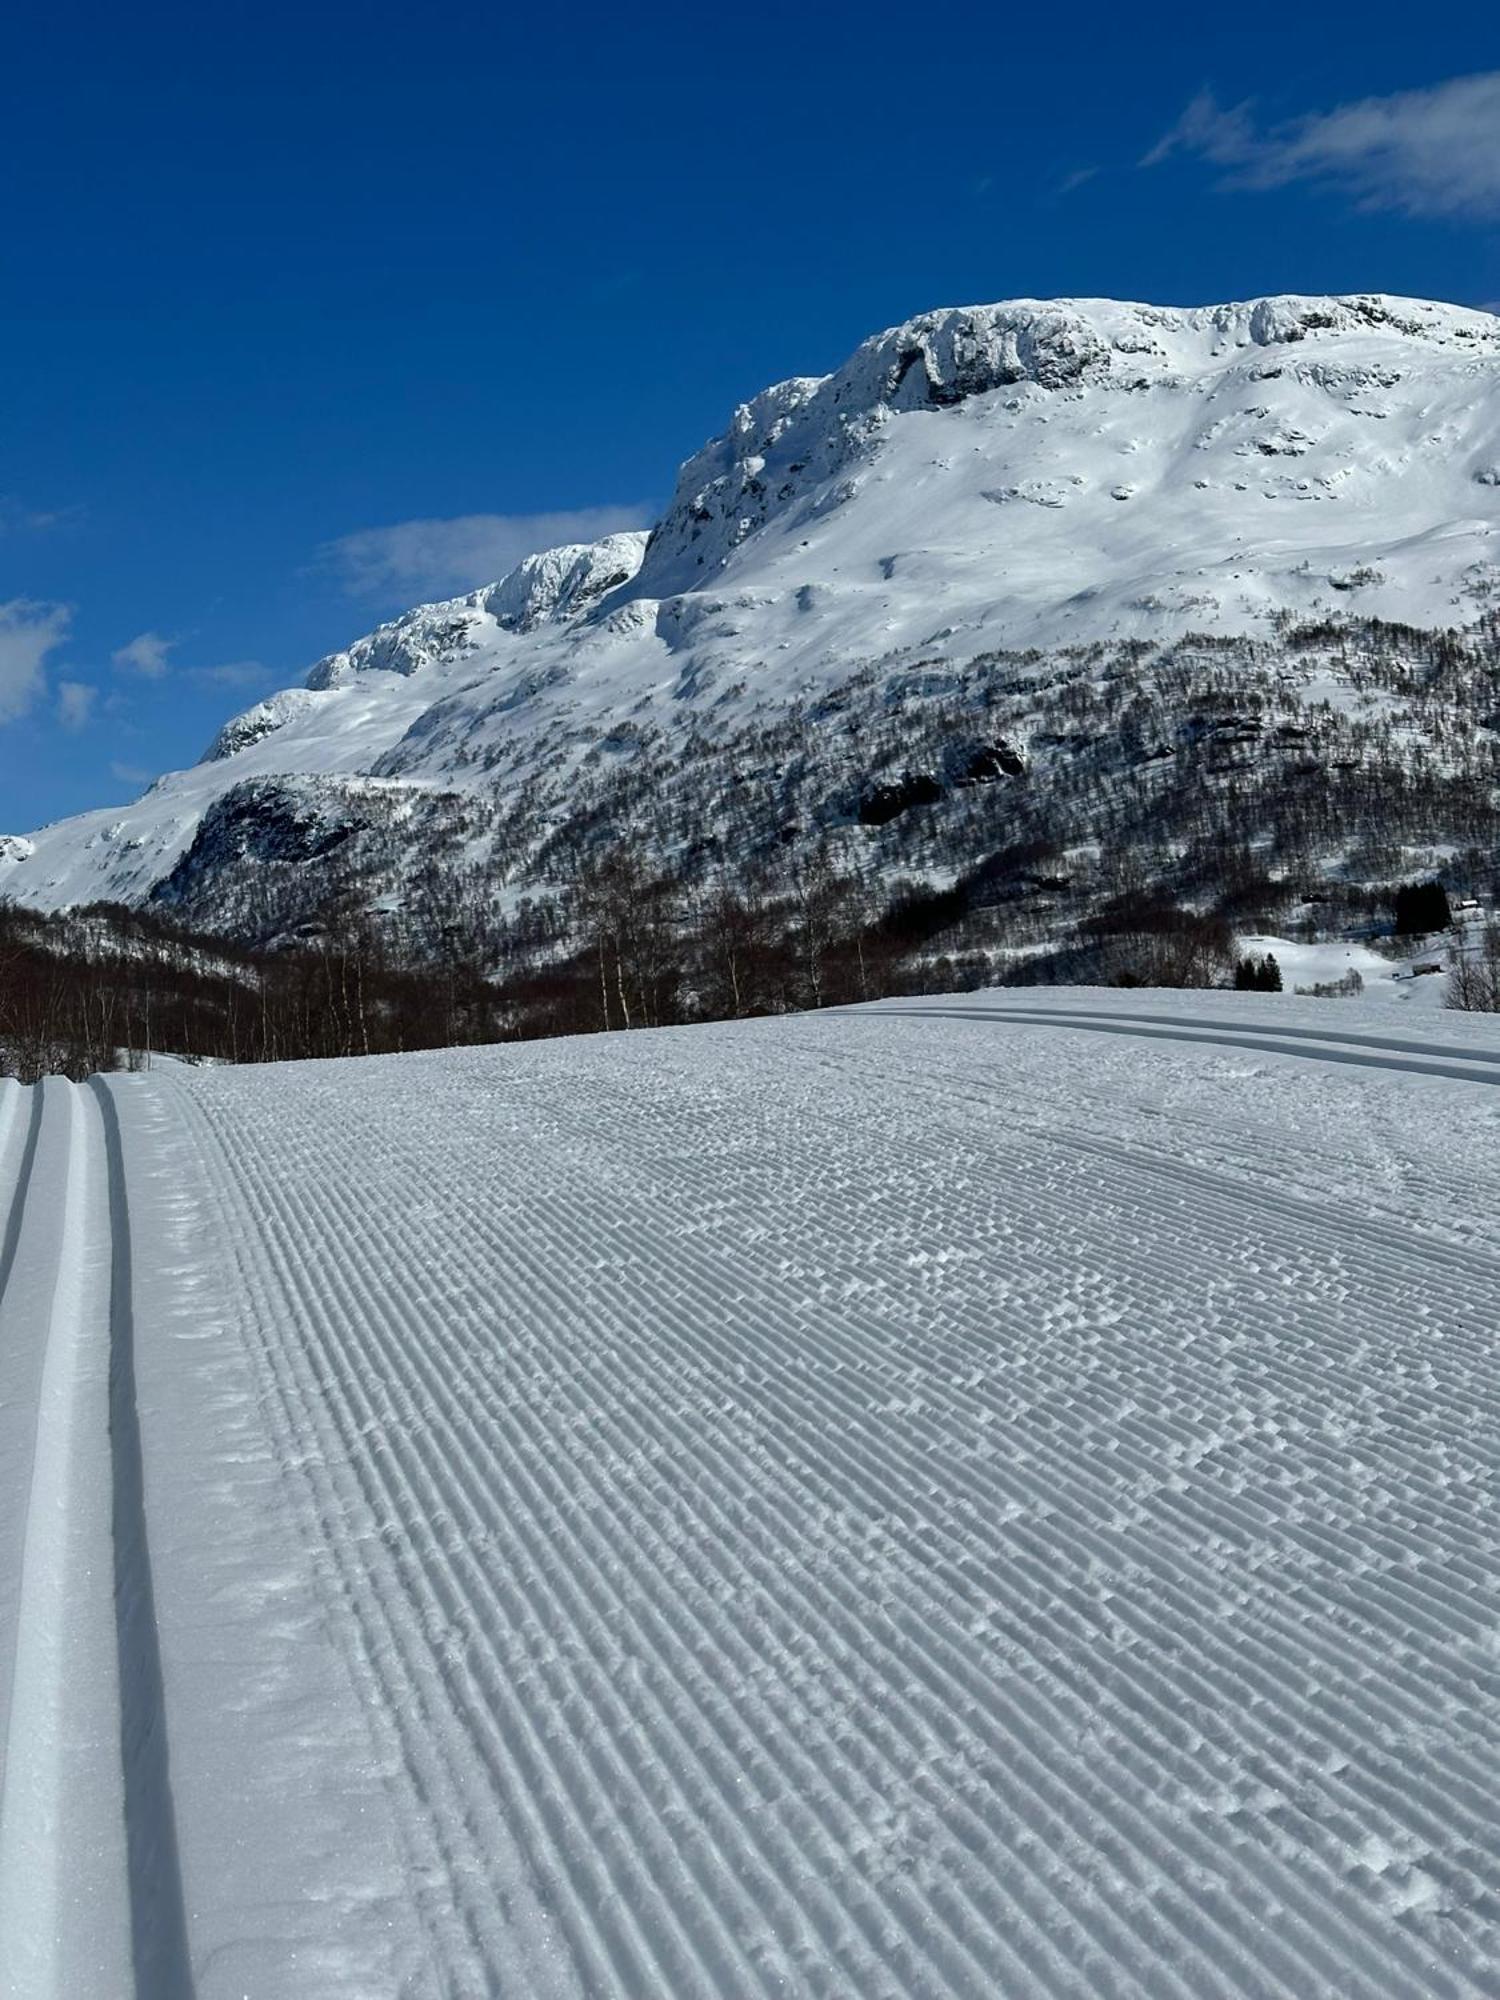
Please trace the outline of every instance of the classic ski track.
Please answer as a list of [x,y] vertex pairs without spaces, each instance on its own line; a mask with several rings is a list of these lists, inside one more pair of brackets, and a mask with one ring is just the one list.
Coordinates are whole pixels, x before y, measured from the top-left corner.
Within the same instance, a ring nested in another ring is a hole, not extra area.
[[[1130,1162],[1144,1174],[1176,1180],[1193,1189],[1206,1188],[1234,1202],[1250,1187],[1259,1206],[1312,1225],[1329,1210],[1326,1194],[1289,1190],[1280,1150],[1275,1181],[1266,1178],[1264,1164],[1233,1162],[1240,1171],[1230,1175],[1200,1155],[1187,1160],[1164,1151],[1102,1139],[1097,1131],[1061,1119],[1037,1123],[1026,1100],[991,1072],[967,1074],[961,1087],[927,1074],[915,1079],[894,1069],[883,1076],[883,1088],[928,1101],[944,1097],[971,1104],[977,1090],[1036,1141],[1066,1141],[1072,1147]],[[1391,1245],[1399,1244],[1402,1254],[1425,1260],[1444,1273],[1456,1265],[1500,1287],[1500,1217],[1495,1218],[1494,1250],[1413,1227],[1407,1216],[1367,1199],[1367,1214],[1357,1215],[1341,1205],[1336,1219],[1339,1231],[1365,1241],[1376,1256],[1387,1260]],[[1438,1206],[1456,1205],[1460,1195],[1474,1199],[1473,1177],[1456,1168],[1450,1173],[1424,1174],[1425,1189],[1444,1196]],[[1278,1148],[1298,1152],[1324,1167],[1341,1156],[1277,1131]],[[1202,1127],[1210,1149],[1224,1159],[1236,1138],[1204,1120]],[[835,1067],[865,1069],[855,1057],[833,1058]],[[940,1152],[930,1134],[916,1140]],[[1183,1123],[1183,1114],[1174,1108],[1171,1123]]]
[[[1486,1650],[1498,1546],[1477,1524],[1500,1408],[1490,1377],[1496,1260],[1410,1231],[1398,1247],[1372,1222],[1077,1130],[1021,1126],[955,1163],[952,1132],[904,1123],[859,1194],[858,1245],[811,1233],[871,1123],[794,1084],[772,1105],[736,1100],[755,1130],[715,1156],[710,1087],[682,1085],[664,1041],[628,1039],[605,1061],[541,1054],[536,1068],[589,1079],[545,1096],[546,1240],[524,1182],[490,1194],[462,1139],[435,1187],[431,1154],[375,1119],[340,1140],[310,1102],[289,1098],[265,1128],[191,1087],[180,1091],[225,1196],[284,1442],[356,1630],[367,1696],[399,1733],[412,1789],[412,1852],[446,1873],[422,1887],[453,1991],[478,1991],[507,1946],[494,1857],[533,1876],[590,1993],[982,1993],[1455,1995],[1483,1993],[1492,1931],[1496,1669]],[[1372,1823],[1400,1828],[1406,1868],[1441,1855],[1450,1903],[1439,1934],[1372,1917],[1349,1860]],[[1006,1272],[1000,1301],[944,1301],[937,1332],[914,1323],[910,1252],[926,1212]],[[1285,1439],[1338,1490],[1350,1440],[1317,1429],[1332,1383],[1362,1416],[1359,1504],[1309,1513],[1282,1486]],[[1173,1306],[1178,1238],[1219,1270],[1196,1342],[1112,1340],[1111,1325]],[[782,1231],[791,1171],[806,1219],[807,1291],[714,1227],[727,1214]],[[1081,1215],[1115,1220],[1113,1263],[1081,1284],[1075,1251]],[[1440,1346],[1448,1387],[1386,1328],[1406,1301]],[[938,1861],[882,1864],[881,1839],[908,1840],[904,1813],[937,1835]],[[1440,1302],[1413,1298],[1412,1250],[1445,1278]],[[427,1189],[427,1213],[371,1201],[377,1186]],[[1216,1432],[1172,1412],[1222,1408],[1231,1371],[1238,1404]],[[1294,1286],[1301,1306],[1292,1344],[1265,1317]],[[1165,1794],[1223,1799],[1161,1825]],[[1413,1567],[1415,1527],[1442,1537],[1442,1561]],[[1234,1734],[1222,1750],[1193,1719],[1230,1716]],[[1049,1361],[1062,1333],[1076,1368],[1062,1385]],[[634,1182],[600,1175],[599,1160],[640,1161]],[[1136,1898],[1099,1896],[1101,1860]],[[1272,1804],[1243,1799],[1247,1763]],[[1443,1444],[1411,1455],[1439,1415]],[[644,1194],[655,1146],[665,1186]],[[1218,1454],[1214,1483],[1184,1476]],[[1402,1768],[1418,1749],[1427,1792]]]
[[[33,1333],[26,1339],[7,1338],[0,1345],[0,1421],[6,1421],[5,1452],[0,1455],[0,1652],[0,1797],[5,1780],[11,1683],[15,1661],[21,1570],[36,1432],[33,1420],[45,1343]],[[0,1314],[10,1283],[26,1206],[25,1196],[40,1132],[42,1096],[7,1079],[0,1082],[0,1100],[5,1121],[0,1166],[9,1195],[4,1234],[0,1239]]]
[[1213,1019],[1159,1016],[1128,1016],[1057,1009],[991,1008],[918,1007],[881,1005],[877,1009],[849,1008],[835,1011],[857,1017],[867,1014],[873,1018],[932,1018],[1006,1025],[1043,1026],[1119,1036],[1132,1040],[1181,1042],[1289,1056],[1351,1066],[1500,1087],[1500,1059],[1494,1054],[1360,1035],[1319,1034],[1313,1030],[1222,1025]]
[[6,1726],[5,1782],[0,1801],[0,1987],[19,2000],[60,2000],[74,1990],[105,1990],[130,1978],[131,1931],[118,1725],[118,1661],[114,1658],[108,1471],[108,1281],[98,1250],[109,1229],[103,1140],[96,1112],[74,1085],[51,1078],[36,1092],[35,1143],[28,1146],[14,1195],[19,1213],[5,1299],[8,1338],[35,1339],[39,1349]]
[[[1330,1173],[1339,1181],[1343,1217],[1376,1225],[1387,1240],[1446,1250],[1490,1246],[1490,1254],[1500,1261],[1500,1206],[1477,1202],[1474,1176],[1462,1163],[1425,1158],[1419,1170],[1407,1162],[1361,1161],[1362,1175],[1350,1185],[1348,1150],[1279,1124],[1275,1133],[1274,1175],[1269,1171],[1265,1150],[1251,1145],[1248,1135],[1225,1126],[1221,1115],[1174,1104],[1170,1113],[1174,1159],[1220,1185],[1249,1185],[1305,1201],[1320,1212],[1327,1209]],[[982,1096],[1037,1137],[1065,1135],[1085,1144],[1098,1133],[1059,1117],[1037,1123],[1032,1106],[981,1060],[976,1066],[919,1081],[894,1071],[886,1074],[886,1087],[910,1093],[914,1087],[961,1102]],[[1400,1174],[1397,1199],[1381,1200],[1365,1176],[1383,1165]],[[1414,1196],[1445,1220],[1446,1235],[1437,1233],[1429,1216],[1413,1220]],[[1162,1153],[1137,1146],[1132,1155],[1148,1163],[1160,1160]],[[834,1067],[859,1067],[858,1059],[850,1053]],[[1162,1115],[1154,1101],[1143,1104],[1154,1122]],[[819,1060],[833,1062],[826,1051]]]
[[[1143,1026],[1171,1025],[1234,1034],[1244,1033],[1284,1041],[1326,1044],[1500,1067],[1500,1051],[1464,1047],[1450,1042],[1423,1040],[1336,1028],[1325,1031],[1266,1020],[1230,1020],[1215,1013],[1210,1016],[1061,1007],[1042,1011],[1062,1021],[1096,1021],[1105,1019]],[[1004,1003],[990,1012],[995,1018],[1004,1018],[1009,1009]]]
[[123,1788],[126,1870],[134,1980],[141,2000],[191,2000],[194,1988],[169,1767],[167,1714],[146,1506],[146,1476],[136,1388],[134,1258],[123,1139],[112,1084],[96,1075],[81,1096],[95,1151],[102,1154],[104,1173],[98,1199],[109,1246],[107,1282],[107,1432],[103,1449],[110,1473],[110,1569],[118,1705],[118,1752]]
[[191,2000],[176,1854],[134,1405],[128,1224],[112,1105],[102,1082],[91,1090],[52,1077],[28,1092],[29,1114],[8,1085],[0,1167],[13,1187],[0,1273],[5,1346],[3,1381],[26,1425],[26,1441],[7,1469],[6,1494],[16,1509],[6,1557],[18,1579],[0,1693],[0,1987],[9,2000],[72,2000],[80,1993],[149,1994],[152,2000]]

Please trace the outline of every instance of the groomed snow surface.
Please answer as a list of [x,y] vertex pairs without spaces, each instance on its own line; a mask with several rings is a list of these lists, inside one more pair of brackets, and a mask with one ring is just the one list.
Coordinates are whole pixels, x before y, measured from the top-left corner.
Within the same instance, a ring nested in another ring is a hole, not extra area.
[[912,1001],[791,1020],[331,1064],[0,1086],[0,1984],[5,1996],[696,1996],[1435,1996],[1500,1992],[1500,1383],[1500,1022],[1281,997],[1068,991]]

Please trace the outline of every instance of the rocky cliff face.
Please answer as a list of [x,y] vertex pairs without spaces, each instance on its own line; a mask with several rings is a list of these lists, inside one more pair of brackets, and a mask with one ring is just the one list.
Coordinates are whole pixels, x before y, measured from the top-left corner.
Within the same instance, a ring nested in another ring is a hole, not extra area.
[[[1041,391],[1050,398],[1132,396],[1162,388],[1179,393],[1184,411],[1238,381],[1267,384],[1282,380],[1286,365],[1339,402],[1362,390],[1387,392],[1401,386],[1400,368],[1357,359],[1373,344],[1406,353],[1417,367],[1446,353],[1459,375],[1471,359],[1494,364],[1500,356],[1500,327],[1491,315],[1423,302],[1369,296],[1345,298],[1282,297],[1194,310],[1158,308],[1105,301],[1021,302],[927,313],[867,341],[835,375],[784,382],[737,409],[727,431],[684,464],[670,508],[651,540],[638,587],[653,596],[695,587],[768,520],[852,465],[879,455],[872,447],[891,418],[903,412],[947,410],[1000,391]],[[1304,349],[1278,366],[1265,364],[1265,351]],[[1034,400],[1016,401],[1046,421]]]

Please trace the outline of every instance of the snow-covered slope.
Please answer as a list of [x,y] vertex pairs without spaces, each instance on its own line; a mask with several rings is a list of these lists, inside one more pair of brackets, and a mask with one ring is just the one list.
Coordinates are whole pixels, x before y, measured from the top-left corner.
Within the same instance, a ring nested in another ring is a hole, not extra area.
[[335,1064],[187,1070],[0,1092],[0,1989],[42,2000],[509,1994],[595,2000],[1482,2000],[1500,1990],[1500,1575],[1495,1303],[1500,1287],[1500,1022],[1235,995],[1073,990]]
[[1349,613],[1422,627],[1465,626],[1500,603],[1500,319],[1455,307],[1377,297],[1283,298],[1189,311],[1093,301],[1029,302],[930,313],[868,341],[837,374],[782,383],[738,409],[727,432],[685,463],[669,510],[654,533],[531,557],[498,585],[444,605],[422,607],[313,668],[306,687],[276,696],[227,726],[206,763],[162,779],[137,805],[44,828],[29,848],[0,846],[0,890],[41,904],[147,895],[189,847],[206,807],[241,780],[293,776],[511,793],[538,777],[561,799],[571,770],[650,728],[680,740],[770,712],[867,668],[878,677],[991,652],[1203,631],[1269,634],[1280,614],[1317,618]]

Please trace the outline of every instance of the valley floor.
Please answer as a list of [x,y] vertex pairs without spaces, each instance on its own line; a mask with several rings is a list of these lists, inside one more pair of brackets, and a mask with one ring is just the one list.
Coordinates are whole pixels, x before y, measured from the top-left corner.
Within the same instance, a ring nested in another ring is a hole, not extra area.
[[1500,1021],[1261,996],[1061,991],[919,1000],[769,1022],[332,1064],[154,1073],[0,1093],[0,1989],[14,1996],[734,1996],[1479,1996],[1500,1990]]

